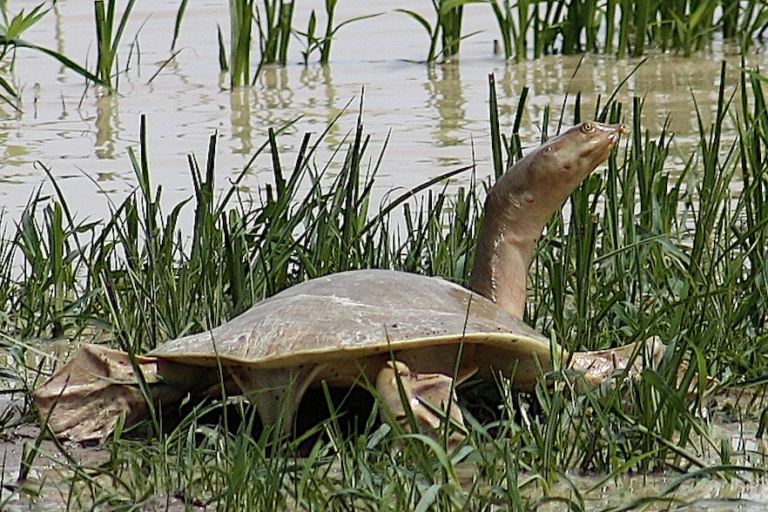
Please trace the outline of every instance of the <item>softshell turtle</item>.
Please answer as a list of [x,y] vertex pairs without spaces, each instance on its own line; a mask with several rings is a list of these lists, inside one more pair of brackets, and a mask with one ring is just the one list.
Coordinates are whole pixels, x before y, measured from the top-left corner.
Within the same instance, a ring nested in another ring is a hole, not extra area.
[[[399,389],[403,389],[416,419],[426,427],[438,427],[442,416],[434,407],[441,407],[458,423],[464,421],[453,394],[455,384],[473,374],[491,379],[495,371],[514,378],[514,387],[531,390],[540,371],[552,369],[552,355],[562,350],[522,322],[526,293],[526,279],[536,241],[546,223],[580,182],[605,160],[626,128],[586,121],[553,138],[511,167],[489,192],[469,290],[446,280],[387,270],[365,270],[345,272],[304,282],[261,302],[233,320],[210,331],[170,341],[137,360],[156,402],[177,400],[187,393],[203,393],[220,387],[219,367],[229,392],[241,391],[255,404],[263,423],[289,429],[301,398],[309,386],[325,381],[330,386],[360,385],[375,388],[387,415],[409,428]],[[137,386],[132,363],[125,353],[87,344],[34,394],[40,415],[56,434],[78,440],[103,438],[110,434],[122,412],[130,423],[148,414],[145,398]],[[613,351],[578,353],[574,360],[598,381],[628,363],[634,346]]]

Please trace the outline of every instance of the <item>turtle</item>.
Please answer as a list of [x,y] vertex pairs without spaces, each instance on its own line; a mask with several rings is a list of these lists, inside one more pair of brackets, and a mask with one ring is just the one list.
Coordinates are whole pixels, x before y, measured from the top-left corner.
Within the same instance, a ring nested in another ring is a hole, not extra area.
[[[309,387],[324,382],[330,387],[359,385],[374,391],[380,400],[383,420],[397,423],[409,431],[415,417],[418,428],[433,432],[446,420],[461,426],[464,418],[456,402],[455,386],[473,375],[486,380],[500,374],[511,378],[515,389],[532,390],[540,373],[553,369],[553,355],[570,359],[595,382],[600,382],[615,369],[626,367],[628,361],[646,360],[634,355],[641,349],[632,345],[615,350],[569,354],[522,321],[527,291],[526,279],[535,246],[549,218],[559,209],[573,190],[607,157],[627,128],[588,120],[554,137],[511,166],[489,191],[468,289],[445,279],[385,269],[347,271],[305,281],[260,302],[241,315],[212,330],[171,340],[145,355],[132,358],[125,353],[96,345],[85,345],[33,395],[40,415],[56,435],[79,441],[107,438],[123,413],[128,424],[148,415],[147,399],[163,403],[179,400],[188,393],[203,395],[221,389],[222,378],[227,393],[241,392],[254,404],[263,424],[289,432],[301,398]],[[134,372],[142,371],[152,397],[143,396]],[[651,346],[656,358],[660,348]]]

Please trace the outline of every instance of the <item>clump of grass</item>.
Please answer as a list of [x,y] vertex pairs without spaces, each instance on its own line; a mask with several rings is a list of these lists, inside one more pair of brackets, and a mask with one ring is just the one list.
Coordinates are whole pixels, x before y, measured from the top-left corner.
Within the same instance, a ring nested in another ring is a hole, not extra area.
[[[231,88],[250,85],[255,79],[264,65],[286,65],[292,25],[294,1],[265,0],[261,10],[252,0],[235,0],[230,3],[230,48],[228,61],[223,38],[220,27],[218,32],[220,68],[222,72],[230,71]],[[260,51],[260,60],[252,79],[250,68],[254,21],[258,31]]]
[[294,1],[276,0],[265,0],[263,12],[256,8],[256,20],[259,31],[261,51],[261,61],[260,66],[274,64],[285,65],[287,61],[287,54],[292,28]]
[[[22,289],[15,294],[11,285],[5,291],[12,309],[19,312],[11,321],[20,336],[62,335],[75,336],[89,324],[108,329],[139,354],[164,340],[217,325],[248,308],[253,303],[305,279],[354,268],[391,267],[430,273],[460,268],[470,246],[459,237],[442,240],[443,223],[449,214],[469,226],[476,204],[451,211],[449,198],[429,199],[426,205],[429,211],[419,211],[417,223],[408,225],[407,239],[400,241],[389,230],[389,214],[404,201],[396,198],[376,214],[369,212],[370,194],[381,157],[367,163],[368,140],[360,124],[351,135],[341,168],[326,190],[322,178],[327,168],[315,169],[311,161],[325,134],[313,141],[307,133],[292,165],[285,166],[279,154],[276,131],[271,131],[267,143],[255,152],[252,161],[270,149],[275,183],[264,190],[257,207],[247,203],[231,203],[238,198],[236,184],[217,201],[213,192],[215,138],[211,138],[207,162],[202,170],[194,157],[189,162],[195,190],[194,230],[187,244],[177,226],[185,201],[166,214],[160,209],[162,191],[151,186],[150,160],[146,150],[148,128],[142,120],[139,152],[130,154],[139,186],[136,193],[114,208],[112,216],[103,223],[76,223],[62,194],[50,206],[39,195],[30,204],[22,218],[16,243],[25,264]],[[423,234],[435,239],[437,251],[425,259]],[[46,212],[42,226],[36,221],[40,207]],[[462,195],[464,201],[477,202],[474,192]],[[411,219],[410,207],[404,206],[407,219]],[[307,194],[298,196],[302,186]]]
[[[110,90],[117,89],[117,81],[113,82],[113,73],[119,65],[117,59],[120,41],[136,0],[128,0],[125,9],[119,19],[117,26],[115,28],[117,4],[117,0],[107,0],[106,6],[104,0],[96,0],[94,4],[97,40],[97,76]],[[116,72],[115,77],[119,76]]]
[[516,2],[513,7],[508,0],[503,0],[500,5],[499,0],[492,0],[491,4],[501,35],[505,58],[520,62],[527,59],[528,45],[532,24],[536,18],[537,4],[525,0]]
[[[431,0],[436,17],[434,26],[423,16],[415,11],[408,9],[397,9],[397,11],[407,15],[418,22],[428,33],[430,40],[430,45],[426,60],[427,63],[432,63],[442,56],[443,60],[449,60],[458,55],[461,41],[475,34],[461,35],[462,27],[463,9],[466,4],[479,2],[477,0]],[[438,52],[438,42],[442,44]]]
[[551,53],[573,54],[585,51],[615,53],[620,58],[644,55],[648,48],[679,52],[686,56],[690,56],[712,42],[714,36],[719,32],[724,39],[736,39],[745,49],[765,31],[768,21],[768,8],[761,2],[721,2],[717,0],[668,3],[611,1],[600,4],[592,0],[551,1],[535,3],[518,2],[512,6],[506,1],[493,0],[491,6],[499,27],[506,58],[523,59],[532,54],[534,58]]

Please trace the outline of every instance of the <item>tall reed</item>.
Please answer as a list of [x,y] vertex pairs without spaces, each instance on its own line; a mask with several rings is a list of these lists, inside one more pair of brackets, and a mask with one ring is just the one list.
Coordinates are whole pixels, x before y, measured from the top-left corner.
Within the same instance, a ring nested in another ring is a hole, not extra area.
[[[462,22],[464,6],[471,3],[478,3],[478,0],[431,0],[436,17],[434,26],[423,16],[417,12],[409,9],[396,9],[396,11],[407,15],[416,21],[425,29],[429,36],[430,44],[426,59],[426,63],[432,63],[441,57],[445,60],[449,60],[459,54],[460,42],[478,32],[462,36]],[[438,51],[438,42],[442,44]]]
[[119,19],[117,27],[115,27],[116,18],[117,0],[107,0],[106,7],[104,0],[95,0],[94,4],[97,39],[97,69],[96,76],[111,89],[117,89],[117,82],[113,82],[113,71],[115,79],[118,75],[117,70],[118,63],[117,59],[120,41],[136,0],[128,0],[125,9]]

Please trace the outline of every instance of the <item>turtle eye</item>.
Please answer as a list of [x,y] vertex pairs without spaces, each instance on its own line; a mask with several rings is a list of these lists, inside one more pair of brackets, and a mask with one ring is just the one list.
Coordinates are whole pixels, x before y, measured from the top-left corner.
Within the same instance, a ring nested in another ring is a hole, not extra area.
[[581,129],[584,133],[588,133],[594,131],[595,128],[593,124],[589,122],[585,122],[584,124],[583,122]]

